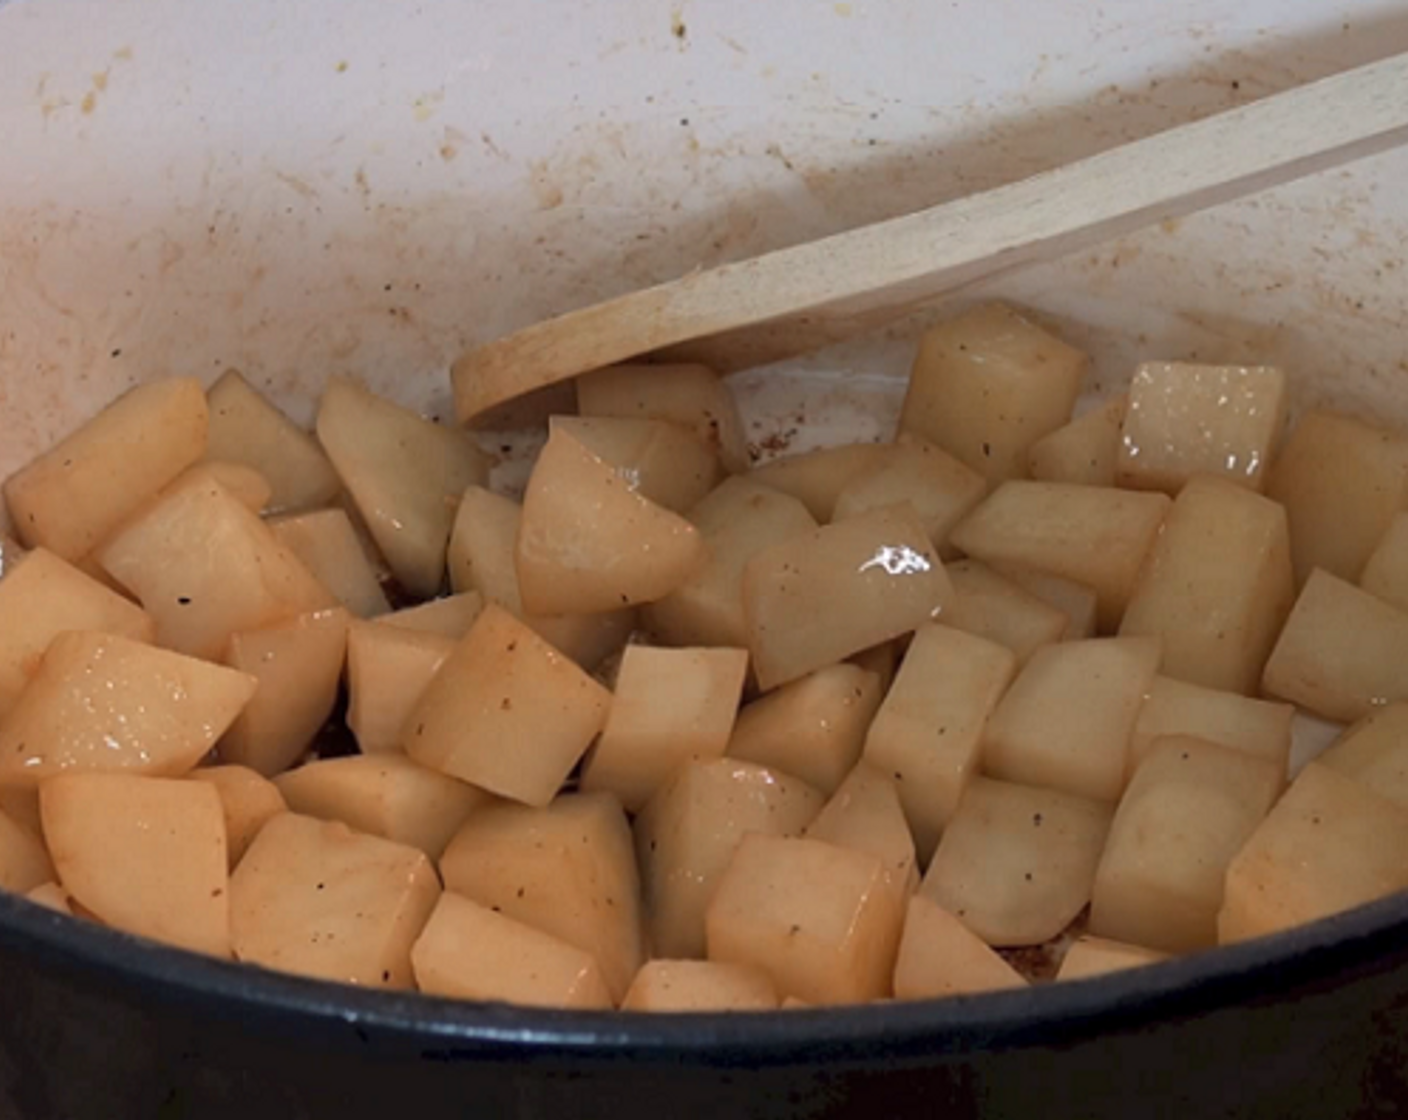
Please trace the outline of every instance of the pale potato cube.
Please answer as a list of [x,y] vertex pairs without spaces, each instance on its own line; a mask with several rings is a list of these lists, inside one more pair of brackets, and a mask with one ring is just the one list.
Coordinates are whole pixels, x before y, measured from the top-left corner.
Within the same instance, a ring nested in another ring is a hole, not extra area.
[[203,388],[195,378],[174,378],[146,383],[131,390],[5,481],[2,491],[20,541],[28,547],[43,546],[71,563],[86,555],[165,486],[207,453],[208,411]]
[[594,613],[661,599],[695,574],[707,561],[707,550],[697,530],[688,521],[639,495],[606,463],[561,429],[552,432],[536,463],[526,490],[515,554],[519,591],[524,609],[533,614]]
[[45,837],[61,884],[76,901],[107,925],[187,949],[224,958],[231,954],[229,880],[224,813],[217,790],[203,783],[112,773],[70,773],[47,779],[40,792]]
[[1156,963],[1169,959],[1167,954],[1143,947],[1086,935],[1079,938],[1072,944],[1063,958],[1055,979],[1062,981],[1083,979]]
[[258,833],[269,820],[288,809],[280,790],[265,777],[250,768],[235,764],[196,768],[188,778],[213,785],[220,797],[225,824],[227,857],[230,870],[234,869]]
[[742,578],[745,565],[762,550],[816,528],[816,521],[798,499],[740,477],[728,479],[687,514],[702,536],[709,555],[704,566],[670,594],[645,608],[645,624],[658,638],[670,644],[740,647],[748,643],[742,596]]
[[615,470],[634,490],[661,507],[681,514],[695,505],[723,479],[724,472],[714,451],[683,426],[657,420],[597,417],[553,416],[550,421],[550,430],[561,430]]
[[584,762],[580,780],[581,789],[613,792],[628,811],[637,812],[667,777],[684,761],[717,758],[724,754],[737,715],[748,664],[747,651],[729,649],[672,649],[628,645],[615,681],[614,695],[601,737]]
[[576,794],[561,796],[547,808],[537,809],[503,803],[488,805],[471,814],[443,854],[441,870],[447,889],[559,938],[591,954],[597,960],[613,1000],[620,1001],[645,958],[640,880],[633,854],[630,828],[619,802],[610,794]]
[[1298,584],[1306,581],[1316,567],[1348,581],[1356,581],[1395,517],[1408,505],[1408,439],[1353,418],[1317,408],[1303,415],[1276,459],[1267,482],[1267,496],[1287,507],[1293,560]]
[[18,822],[0,810],[0,890],[22,894],[56,878],[56,873],[43,840],[37,832]]
[[1135,772],[1115,814],[1094,881],[1089,929],[1094,934],[1173,953],[1188,952],[1217,945],[1217,923],[1227,866],[1272,807],[1281,788],[1282,778],[1271,762],[1185,735],[1157,739],[1148,757]]
[[232,634],[224,663],[258,680],[257,691],[219,743],[222,761],[248,767],[267,777],[288,768],[305,752],[334,710],[347,651],[349,616],[342,607],[298,617],[275,626]]
[[457,648],[457,640],[435,633],[414,631],[377,622],[353,621],[349,627],[347,643],[348,707],[346,721],[364,754],[374,754],[401,751],[402,733],[411,714],[442,665]]
[[1148,362],[1139,366],[1133,378],[1119,445],[1118,484],[1129,488],[1162,490],[1175,495],[1196,474],[1216,475],[1235,485],[1259,492],[1265,487],[1271,455],[1285,423],[1286,377],[1277,367],[1212,366],[1173,362]]
[[993,777],[1052,788],[1098,801],[1118,801],[1127,777],[1129,745],[1141,706],[1159,666],[1159,642],[1152,638],[1114,638],[1062,643],[1039,649],[1013,683],[988,720],[983,749],[983,770]]
[[744,836],[717,885],[706,912],[708,959],[756,967],[769,975],[780,994],[794,996],[816,1004],[858,1003],[889,996],[904,912],[888,883],[883,861],[877,856],[813,840],[750,833]]
[[1284,785],[1291,747],[1294,706],[1210,689],[1156,674],[1148,690],[1138,716],[1130,746],[1130,774],[1145,760],[1154,741],[1164,735],[1187,735],[1232,748],[1272,764]]
[[1108,487],[1115,485],[1117,460],[1120,454],[1120,435],[1128,404],[1128,396],[1121,395],[1104,403],[1033,443],[1028,450],[1028,470],[1034,480]]
[[276,538],[295,555],[331,594],[356,617],[368,618],[387,613],[390,607],[375,570],[346,511],[338,508],[329,508],[275,519],[269,523]]
[[728,756],[790,773],[829,795],[835,792],[860,757],[867,732],[882,699],[879,676],[853,664],[838,664],[819,670],[756,699],[740,711],[727,746]]
[[243,464],[218,460],[208,460],[191,470],[205,471],[253,513],[264,515],[271,499],[272,489],[267,480],[256,470]]
[[446,547],[460,497],[468,486],[486,481],[489,463],[467,433],[431,422],[336,375],[327,382],[317,420],[317,435],[398,581],[412,594],[425,598],[438,593],[445,570]]
[[937,615],[953,598],[952,586],[923,528],[910,507],[902,504],[802,534],[757,553],[744,569],[742,591],[750,649],[759,686],[765,691],[910,631]]
[[621,1010],[643,1012],[765,1011],[778,1009],[779,1001],[775,986],[766,972],[751,966],[710,961],[657,959],[647,962],[637,974],[621,1005]]
[[831,521],[841,492],[860,476],[888,460],[888,448],[875,444],[858,443],[825,448],[775,459],[748,472],[747,479],[755,484],[789,495],[801,502],[816,521],[823,524]]
[[340,820],[353,829],[415,847],[437,861],[456,832],[473,811],[491,802],[491,796],[483,791],[423,767],[398,754],[359,755],[317,760],[278,776],[274,783],[290,811],[324,820]]
[[885,864],[887,881],[899,898],[906,899],[918,888],[919,872],[914,839],[907,823],[895,781],[861,760],[805,830],[806,837],[879,856]]
[[596,960],[590,954],[572,944],[450,892],[443,893],[410,954],[418,989],[430,994],[465,1000],[500,1001],[516,1005],[609,1011],[614,1005]]
[[989,565],[994,571],[1019,587],[1061,611],[1068,618],[1062,640],[1077,640],[1096,636],[1097,596],[1093,589],[1083,584],[1019,565],[996,562]]
[[1348,723],[1366,716],[1375,708],[1394,701],[1408,700],[1408,661],[1402,654],[1408,647],[1408,614],[1321,569],[1312,572],[1295,604],[1266,665],[1262,683],[1265,692],[1298,705],[1327,719]]
[[57,882],[46,882],[26,892],[25,897],[30,901],[58,913],[73,916],[74,912],[72,908],[70,895]]
[[1042,944],[1063,931],[1089,902],[1097,865],[1104,846],[1113,811],[1112,805],[1053,790],[979,778],[974,780],[941,839],[919,891],[931,898],[994,948]]
[[268,511],[274,514],[315,508],[329,503],[341,490],[341,482],[328,459],[315,439],[292,422],[247,382],[238,371],[229,370],[208,389],[209,417],[209,458],[244,463],[260,472],[272,488]]
[[955,917],[930,898],[918,895],[909,899],[895,968],[893,985],[896,998],[908,1000],[925,999],[1025,987],[1028,983],[1013,967]]
[[1133,592],[1141,567],[1155,540],[1172,500],[1160,493],[1139,493],[1071,484],[1011,481],[1002,484],[954,529],[949,541],[968,555],[994,566],[1016,564],[1089,586],[1097,595],[1097,623],[1101,633],[1114,631]]
[[1006,306],[987,303],[928,330],[921,339],[900,418],[900,430],[924,436],[994,482],[1025,476],[1030,445],[1069,422],[1089,358]]
[[513,800],[536,806],[547,806],[605,723],[612,694],[502,608],[490,604],[436,673],[405,723],[400,741],[407,754],[419,763]]
[[943,615],[945,625],[995,642],[1011,650],[1021,666],[1039,647],[1064,639],[1072,621],[1066,613],[977,560],[961,560],[945,565],[956,594]]
[[1218,917],[1219,940],[1224,943],[1243,940],[1299,925],[1378,899],[1408,887],[1408,810],[1371,792],[1360,783],[1313,762],[1306,767],[1231,862],[1227,870],[1223,908]]
[[127,771],[156,776],[178,776],[193,768],[212,747],[253,696],[258,683],[253,676],[112,635],[77,630],[59,635],[51,644],[31,682],[0,727],[0,785],[32,787],[45,778],[67,771]]
[[1408,611],[1408,512],[1395,516],[1365,564],[1359,583],[1361,587],[1399,609]]
[[468,591],[428,601],[418,605],[401,609],[378,617],[377,622],[410,630],[458,639],[466,634],[483,608],[485,598],[476,591]]
[[1393,703],[1377,709],[1344,731],[1326,751],[1317,757],[1316,762],[1342,775],[1356,780],[1378,795],[1408,809],[1408,703]]
[[916,632],[894,682],[868,731],[863,758],[882,773],[893,775],[919,853],[931,853],[941,832],[953,815],[971,779],[976,775],[985,725],[1016,673],[1016,658],[1009,649],[987,640],[940,624],[924,624]]
[[595,673],[609,659],[623,650],[637,626],[638,612],[634,607],[598,613],[559,615],[522,615],[522,621],[541,638],[588,673]]
[[745,832],[798,836],[823,807],[825,796],[800,780],[744,762],[724,759],[711,762],[687,763],[659,789],[635,820],[635,847],[641,870],[650,942],[656,955],[668,958],[694,958],[705,956],[705,911],[719,879]]

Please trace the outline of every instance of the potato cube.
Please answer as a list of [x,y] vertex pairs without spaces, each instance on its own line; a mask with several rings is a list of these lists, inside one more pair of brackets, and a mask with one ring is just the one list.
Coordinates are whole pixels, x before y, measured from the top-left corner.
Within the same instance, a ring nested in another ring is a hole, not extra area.
[[916,514],[905,504],[811,531],[768,548],[754,556],[744,568],[742,591],[750,648],[759,685],[765,691],[912,630],[933,617],[953,599],[952,586]]
[[1159,666],[1159,642],[1151,638],[1116,638],[1063,643],[1039,649],[1019,675],[988,720],[983,751],[983,770],[991,776],[1061,790],[1093,800],[1118,801],[1126,781],[1129,747],[1140,708]]
[[635,845],[641,871],[650,940],[655,955],[668,958],[701,958],[705,952],[704,914],[719,879],[745,832],[798,836],[823,807],[824,795],[798,779],[743,762],[724,759],[685,764],[659,789],[635,820]]
[[918,887],[919,877],[915,845],[894,780],[861,760],[805,830],[805,837],[879,856],[885,864],[887,881],[901,901],[907,899]]
[[573,794],[560,797],[548,808],[536,809],[502,803],[485,806],[470,815],[445,852],[440,866],[447,889],[577,946],[595,957],[613,999],[619,1002],[645,958],[639,875],[633,854],[630,828],[618,801],[610,794]]
[[1317,757],[1316,763],[1358,781],[1377,795],[1408,809],[1408,703],[1393,703],[1379,708],[1344,731],[1327,751]]
[[37,836],[42,836],[42,827],[37,786],[21,787],[11,787],[0,786],[0,811],[16,823],[28,829]]
[[1223,907],[1218,918],[1219,940],[1224,943],[1247,939],[1295,926],[1378,899],[1408,887],[1408,810],[1371,792],[1362,784],[1314,762],[1306,767],[1231,862],[1227,870]]
[[269,780],[250,768],[235,764],[196,768],[188,778],[212,785],[220,796],[225,825],[226,845],[229,868],[234,869],[258,833],[269,820],[288,809],[280,790]]
[[908,635],[878,644],[851,656],[846,663],[854,665],[878,676],[881,697],[888,692],[896,674],[908,639]]
[[1097,597],[1093,589],[1083,584],[1021,566],[998,562],[988,565],[994,572],[1062,612],[1068,621],[1060,640],[1076,640],[1094,637],[1096,633]]
[[551,646],[588,673],[597,672],[604,663],[624,649],[637,626],[638,614],[634,607],[600,613],[559,615],[554,616],[525,614],[522,619],[527,626]]
[[1130,748],[1130,770],[1131,775],[1146,758],[1154,741],[1162,736],[1187,735],[1232,748],[1272,763],[1284,785],[1292,741],[1291,722],[1295,710],[1293,705],[1251,698],[1234,693],[1217,691],[1156,674],[1151,684],[1138,715]]
[[621,1005],[621,1010],[643,1012],[754,1011],[777,1010],[779,1002],[775,986],[766,972],[750,966],[709,961],[657,959],[647,962],[637,974]]
[[1086,935],[1077,939],[1066,952],[1056,976],[1057,981],[1085,979],[1109,973],[1156,963],[1168,959],[1168,955],[1151,949]]
[[1026,987],[1028,983],[1010,964],[972,932],[957,918],[926,896],[919,895],[909,899],[894,975],[894,990],[896,998],[909,1000],[935,998],[997,990]]
[[229,878],[224,815],[218,792],[202,783],[111,773],[74,773],[55,776],[44,782],[40,792],[44,831],[60,882],[73,898],[107,925],[190,950],[222,957],[230,956]]
[[1402,610],[1408,611],[1408,512],[1395,516],[1366,562],[1359,583],[1363,589]]
[[984,727],[1016,672],[1016,659],[1010,650],[993,642],[938,624],[926,624],[917,630],[895,680],[870,727],[864,750],[864,760],[882,772],[893,776],[920,854],[931,853],[942,829],[952,817],[972,777],[977,773]]
[[485,598],[476,591],[468,591],[428,601],[418,605],[401,609],[379,617],[378,622],[414,631],[458,639],[466,634],[483,608]]
[[208,409],[201,385],[194,377],[154,381],[134,388],[4,482],[3,493],[19,539],[29,547],[43,546],[71,563],[88,554],[160,490],[207,453]]
[[1281,788],[1281,776],[1272,762],[1185,735],[1157,739],[1147,759],[1135,772],[1115,814],[1094,881],[1089,929],[1095,934],[1177,954],[1217,945],[1217,923],[1227,866],[1271,808]]
[[995,566],[1015,563],[1089,586],[1097,595],[1097,624],[1102,633],[1114,631],[1133,592],[1141,568],[1172,502],[1165,494],[1139,493],[1070,484],[1013,481],[1002,484],[954,529],[949,541],[969,556]]
[[502,608],[489,605],[426,687],[404,727],[401,742],[407,754],[417,762],[510,799],[537,806],[547,806],[605,723],[612,694]]
[[[207,460],[182,476],[182,480],[194,471],[204,472],[227,490],[253,513],[264,515],[272,495],[272,488],[261,473],[243,464],[217,460]],[[180,485],[180,478],[172,486]]]
[[716,454],[690,431],[679,425],[656,420],[598,417],[553,416],[549,429],[563,431],[616,471],[638,494],[666,509],[682,514],[703,499],[725,476]]
[[25,894],[56,877],[56,873],[44,843],[39,834],[0,810],[0,890],[18,894]]
[[1120,435],[1128,404],[1128,396],[1120,395],[1091,410],[1033,443],[1028,450],[1028,466],[1030,475],[1034,480],[1108,487],[1115,485],[1117,461],[1120,453]]
[[1070,625],[1070,619],[1064,612],[978,561],[960,560],[945,566],[955,589],[955,598],[943,614],[944,624],[989,640],[1012,650],[1020,667],[1040,647],[1063,639]]
[[1058,791],[979,778],[974,780],[941,839],[919,891],[932,899],[993,947],[1036,945],[1054,938],[1070,924],[1090,900],[1095,873],[1111,821],[1113,806]]
[[71,896],[57,882],[46,882],[26,892],[25,897],[30,901],[58,913],[73,916],[74,912],[71,903]]
[[318,580],[337,600],[357,617],[367,618],[387,613],[390,607],[371,560],[368,556],[346,510],[331,508],[279,518],[269,523],[275,536]]
[[440,634],[414,631],[377,622],[353,621],[348,630],[347,651],[348,706],[347,724],[365,755],[401,751],[402,733],[412,712],[443,664],[457,648],[456,640]]
[[823,524],[832,521],[836,504],[842,491],[860,476],[887,460],[887,449],[878,445],[857,443],[825,448],[782,457],[755,468],[746,475],[749,481],[796,498],[818,522]]
[[422,992],[458,999],[507,1002],[514,1005],[607,1010],[614,1006],[597,961],[589,953],[569,943],[453,893],[443,893],[410,954],[417,985]]
[[113,635],[77,631],[60,634],[50,645],[32,681],[0,727],[0,785],[32,787],[45,778],[70,770],[134,772],[156,776],[177,776],[191,769],[212,747],[253,696],[258,683],[252,676]]
[[1408,661],[1401,655],[1408,646],[1408,615],[1326,571],[1316,569],[1307,580],[1266,665],[1262,683],[1265,691],[1333,721],[1350,722],[1362,718],[1382,704],[1408,699]]
[[1008,307],[988,303],[927,331],[920,341],[900,419],[900,429],[927,438],[994,482],[1025,476],[1030,445],[1069,422],[1089,359]]

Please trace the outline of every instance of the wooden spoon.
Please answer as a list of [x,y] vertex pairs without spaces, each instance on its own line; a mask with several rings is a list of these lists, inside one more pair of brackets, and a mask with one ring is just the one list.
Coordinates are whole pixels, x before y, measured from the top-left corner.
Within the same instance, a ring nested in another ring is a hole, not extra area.
[[1399,55],[1164,132],[1027,179],[919,212],[711,269],[556,317],[494,341],[461,357],[452,370],[457,415],[464,422],[509,399],[585,372],[665,349],[729,370],[731,353],[780,358],[879,325],[962,286],[1235,199],[1395,147],[1408,140],[1408,55]]

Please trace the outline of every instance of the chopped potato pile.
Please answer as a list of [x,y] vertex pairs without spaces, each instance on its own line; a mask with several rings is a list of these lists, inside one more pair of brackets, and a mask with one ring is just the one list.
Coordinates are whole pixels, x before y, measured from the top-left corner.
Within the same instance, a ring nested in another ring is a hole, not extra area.
[[[0,887],[65,914],[205,954],[351,984],[540,1006],[645,1011],[757,1010],[976,993],[1129,968],[1302,924],[1408,888],[1408,437],[1326,409],[1305,411],[1285,438],[1287,385],[1281,370],[1152,362],[1135,369],[1128,391],[1078,414],[1088,357],[1009,308],[992,304],[936,327],[922,340],[893,442],[827,448],[754,466],[737,407],[724,381],[702,366],[621,366],[580,378],[577,415],[553,417],[521,499],[490,487],[492,462],[471,434],[427,420],[340,377],[327,384],[313,434],[297,428],[235,371],[206,389],[189,377],[142,384],[7,481],[3,492],[17,542],[0,536]],[[1296,710],[1349,726],[1314,762],[1290,758]]]

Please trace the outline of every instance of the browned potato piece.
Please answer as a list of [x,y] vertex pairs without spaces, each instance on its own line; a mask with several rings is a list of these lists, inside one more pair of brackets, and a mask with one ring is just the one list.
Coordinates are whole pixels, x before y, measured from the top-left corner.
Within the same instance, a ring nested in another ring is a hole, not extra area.
[[1067,624],[1061,640],[1076,640],[1094,637],[1096,632],[1097,598],[1094,590],[1083,584],[1018,565],[996,562],[988,566],[999,575],[1062,612],[1066,616]]
[[442,894],[421,935],[412,948],[411,958],[417,984],[422,992],[458,999],[500,1001],[518,1005],[600,1010],[611,1009],[614,1005],[596,960],[590,954],[572,944],[449,892]]
[[213,785],[220,797],[225,823],[227,856],[230,869],[234,869],[265,823],[288,808],[278,788],[269,780],[250,768],[238,765],[220,765],[198,768],[190,773],[189,778]]
[[1097,622],[1102,633],[1115,629],[1133,592],[1141,566],[1149,552],[1172,501],[1164,494],[1138,493],[1070,484],[1011,481],[1002,484],[954,529],[949,541],[968,555],[997,567],[1014,563],[1089,586],[1097,595]]
[[1393,703],[1377,709],[1344,731],[1331,747],[1315,759],[1318,763],[1344,776],[1357,780],[1378,795],[1408,809],[1408,703]]
[[621,1010],[644,1012],[760,1011],[778,1009],[779,1002],[775,986],[766,972],[750,966],[709,961],[657,959],[647,962],[637,974],[621,1005]]
[[1110,824],[1113,806],[1052,790],[979,778],[974,780],[941,839],[919,891],[935,901],[993,947],[1039,945],[1061,933],[1089,902],[1096,869]]
[[71,773],[46,779],[40,792],[44,831],[60,881],[73,898],[107,925],[187,949],[222,957],[230,956],[229,876],[224,814],[219,794],[208,784],[114,773]]
[[1213,690],[1156,674],[1149,688],[1138,716],[1130,746],[1130,774],[1145,760],[1155,739],[1169,735],[1188,735],[1238,750],[1272,763],[1284,785],[1292,740],[1291,723],[1295,710],[1293,705],[1249,698],[1238,694]]
[[895,784],[889,777],[863,761],[856,766],[805,830],[806,837],[879,856],[885,864],[887,881],[899,898],[907,899],[918,886],[919,876],[915,845]]
[[699,502],[722,480],[724,473],[714,452],[691,432],[679,425],[656,420],[598,417],[553,416],[550,421],[550,430],[561,430],[615,470],[640,495],[665,508],[681,514]]
[[614,1001],[622,997],[645,958],[639,875],[632,851],[630,828],[619,802],[609,794],[566,794],[542,810],[507,804],[490,804],[471,814],[446,850],[440,866],[447,889],[562,939],[595,957]]
[[1087,935],[1079,938],[1073,943],[1065,955],[1056,976],[1057,981],[1084,979],[1117,971],[1156,963],[1168,959],[1168,955],[1154,950]]
[[1028,984],[1007,962],[956,918],[930,898],[920,895],[909,899],[894,975],[894,995],[900,999],[924,999],[1024,987]]
[[641,872],[650,941],[656,955],[668,958],[703,957],[705,950],[704,913],[717,883],[745,832],[798,836],[823,807],[824,795],[797,779],[747,763],[724,759],[711,762],[688,763],[660,788],[635,820],[635,846]]
[[1285,374],[1274,367],[1213,366],[1171,362],[1147,362],[1138,367],[1133,378],[1119,445],[1118,484],[1176,494],[1195,475],[1210,474],[1259,493],[1264,487],[1272,454],[1285,420]]
[[458,645],[454,639],[440,634],[410,630],[377,622],[353,621],[348,631],[347,650],[348,707],[347,724],[365,754],[399,751],[404,727],[433,678]]
[[417,762],[510,799],[537,806],[547,806],[605,723],[612,694],[498,605],[488,606],[426,687],[404,727],[400,741],[407,754]]
[[1408,503],[1408,439],[1346,416],[1317,408],[1303,415],[1274,463],[1267,484],[1268,496],[1286,507],[1290,526],[1292,555],[1298,584],[1306,582],[1315,567],[1349,581],[1358,581],[1368,559],[1396,516]]
[[127,771],[158,776],[177,776],[191,769],[212,747],[253,696],[258,683],[252,676],[113,635],[79,631],[61,634],[50,645],[33,680],[0,727],[0,785],[32,787],[45,778],[70,770]]
[[56,878],[56,874],[45,845],[39,835],[0,810],[0,890],[22,894]]
[[763,550],[747,563],[743,577],[743,601],[754,668],[760,688],[768,690],[912,630],[933,617],[953,599],[952,585],[911,507],[900,505],[811,531]]
[[978,561],[960,560],[945,566],[955,589],[954,600],[944,612],[943,621],[948,626],[995,642],[1014,652],[1019,666],[1024,664],[1037,648],[1064,639],[1071,621],[1064,612]]
[[1089,358],[1004,305],[986,304],[931,329],[921,338],[900,420],[900,429],[926,437],[993,482],[1025,476],[1030,445],[1069,422]]
[[165,486],[207,453],[208,409],[201,385],[195,378],[174,378],[138,385],[8,479],[2,490],[19,539],[29,547],[43,546],[71,563],[86,555]]
[[468,591],[425,602],[416,606],[404,608],[379,617],[378,622],[409,630],[459,639],[466,634],[483,608],[484,598],[476,591]]
[[1356,781],[1313,762],[1306,767],[1231,862],[1227,870],[1224,905],[1218,917],[1219,940],[1223,943],[1247,939],[1301,924],[1378,899],[1408,887],[1408,809],[1381,798]]
[[1305,584],[1266,665],[1262,683],[1265,691],[1333,721],[1352,722],[1391,701],[1408,700],[1408,662],[1402,655],[1408,647],[1408,615],[1325,571],[1316,569]]
[[893,969],[904,913],[886,878],[886,870],[880,857],[818,841],[750,833],[744,836],[716,887],[705,916],[709,960],[755,966],[769,975],[780,994],[797,996],[815,1004],[845,1004],[883,998],[891,994]]
[[901,667],[870,728],[864,748],[864,761],[894,778],[919,852],[929,854],[958,806],[968,784],[976,772],[985,724],[1016,673],[1016,657],[1003,646],[946,626],[926,623],[917,630]]
[[1408,513],[1400,513],[1394,517],[1365,564],[1359,584],[1365,590],[1402,610],[1408,611]]
[[887,459],[887,449],[875,444],[847,444],[782,457],[755,468],[747,476],[749,481],[792,496],[801,502],[816,521],[823,524],[832,520],[836,504],[842,491],[856,479]]
[[1050,787],[1097,800],[1116,802],[1125,786],[1129,747],[1138,713],[1159,665],[1159,642],[1150,638],[1116,638],[1063,643],[1041,648],[1024,668],[988,720],[983,751],[983,770],[994,777]]
[[1129,397],[1121,395],[1102,404],[1032,444],[1028,451],[1029,473],[1034,480],[1110,487],[1115,485],[1116,467],[1120,452],[1120,431],[1125,418]]
[[331,594],[357,617],[367,618],[388,613],[390,607],[375,570],[346,511],[338,508],[330,508],[279,518],[269,523],[276,538],[297,557]]
[[1169,952],[1188,952],[1217,945],[1217,923],[1227,866],[1275,802],[1283,781],[1274,763],[1191,737],[1174,735],[1156,741],[1147,759],[1136,771],[1116,811],[1095,878],[1089,929],[1095,934]]

